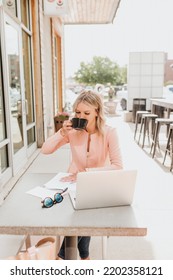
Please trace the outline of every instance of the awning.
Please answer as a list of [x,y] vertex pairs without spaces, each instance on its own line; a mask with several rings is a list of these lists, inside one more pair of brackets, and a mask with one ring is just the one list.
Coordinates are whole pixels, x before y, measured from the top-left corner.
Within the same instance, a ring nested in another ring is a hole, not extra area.
[[65,24],[103,24],[112,23],[114,19],[119,5],[121,1],[122,0],[68,0],[68,13],[63,16],[62,17],[62,22]]

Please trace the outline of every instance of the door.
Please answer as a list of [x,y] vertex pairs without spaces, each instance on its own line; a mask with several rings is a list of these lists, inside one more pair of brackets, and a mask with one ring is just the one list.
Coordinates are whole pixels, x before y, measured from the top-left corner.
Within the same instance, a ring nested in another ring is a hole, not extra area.
[[6,57],[7,75],[7,87],[9,103],[9,116],[10,130],[9,134],[11,139],[12,163],[13,175],[15,175],[19,170],[26,162],[28,157],[36,148],[36,143],[34,115],[34,103],[32,86],[31,73],[32,69],[31,60],[30,53],[31,55],[30,42],[26,34],[15,21],[6,15],[4,22],[5,44]]

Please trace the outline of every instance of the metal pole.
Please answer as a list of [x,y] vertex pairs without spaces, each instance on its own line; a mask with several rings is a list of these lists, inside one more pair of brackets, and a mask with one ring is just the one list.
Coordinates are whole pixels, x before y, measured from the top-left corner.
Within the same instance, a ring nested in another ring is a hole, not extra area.
[[75,236],[71,237],[67,237],[66,235],[65,240],[65,259],[69,260],[73,260],[77,259],[77,237]]

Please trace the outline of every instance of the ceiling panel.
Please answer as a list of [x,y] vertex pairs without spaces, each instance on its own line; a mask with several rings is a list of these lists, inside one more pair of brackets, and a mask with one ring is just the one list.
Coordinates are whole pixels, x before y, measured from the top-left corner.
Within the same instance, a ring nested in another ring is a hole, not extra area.
[[116,14],[119,5],[121,1],[122,0],[68,0],[68,10],[67,14],[62,17],[62,20],[64,24],[101,24],[112,23]]

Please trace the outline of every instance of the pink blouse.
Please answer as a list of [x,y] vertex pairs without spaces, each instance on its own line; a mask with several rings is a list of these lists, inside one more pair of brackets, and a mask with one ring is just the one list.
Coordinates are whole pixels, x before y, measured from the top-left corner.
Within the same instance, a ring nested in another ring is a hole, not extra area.
[[[69,167],[68,172],[73,173],[84,171],[88,168],[90,169],[95,168],[98,170],[107,169],[121,169],[123,168],[121,155],[119,143],[117,134],[116,129],[106,125],[105,127],[104,136],[98,135],[98,133],[90,134],[90,140],[89,151],[87,151],[88,142],[89,134],[84,129],[83,131],[71,130],[68,135],[63,137],[59,131],[49,138],[45,142],[42,147],[41,152],[45,154],[50,154],[54,152],[63,145],[69,143],[71,148],[72,160]],[[107,160],[107,159],[109,159],[109,165]]]

